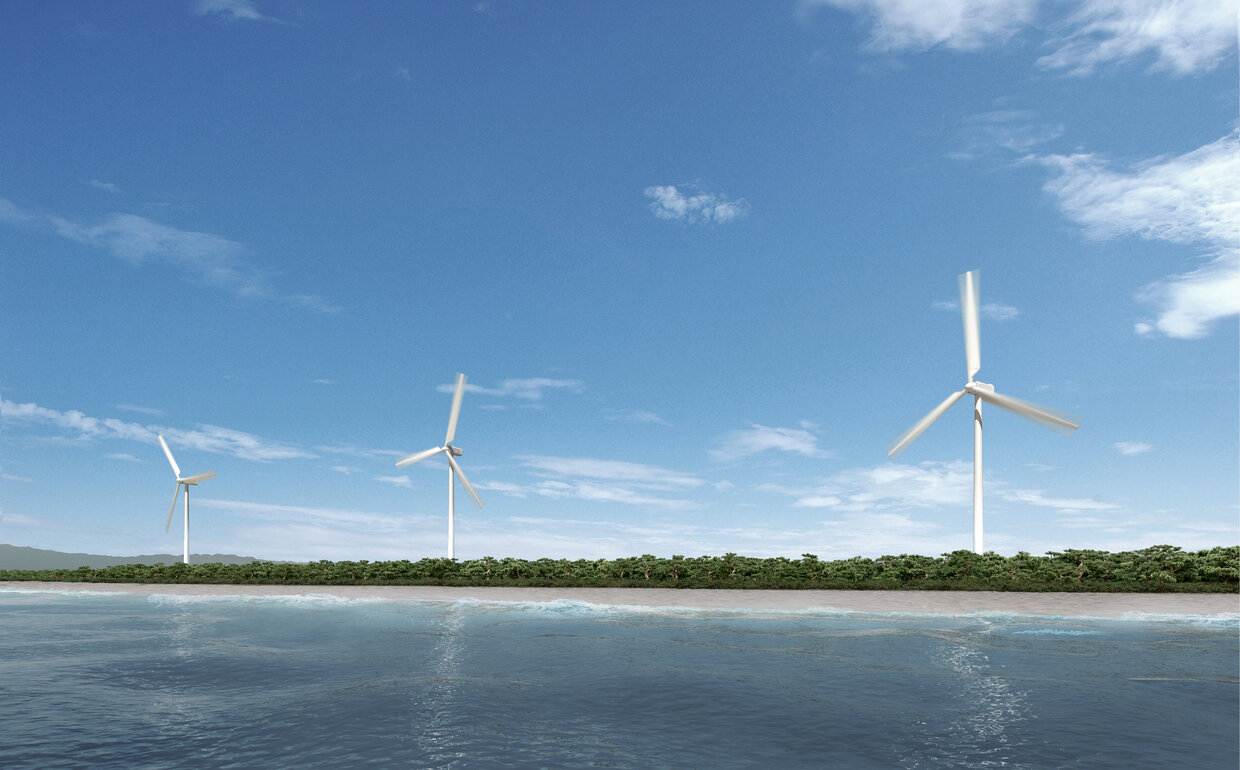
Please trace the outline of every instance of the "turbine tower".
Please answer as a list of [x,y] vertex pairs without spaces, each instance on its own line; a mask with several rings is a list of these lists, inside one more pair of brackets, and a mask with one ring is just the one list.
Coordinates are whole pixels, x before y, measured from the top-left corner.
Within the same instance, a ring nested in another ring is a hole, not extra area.
[[959,276],[960,298],[966,354],[967,381],[963,390],[953,393],[890,445],[887,453],[892,459],[901,453],[952,406],[967,393],[974,396],[973,534],[973,549],[975,553],[983,553],[982,435],[982,402],[987,402],[1063,434],[1070,435],[1079,427],[1079,418],[1049,408],[997,393],[993,385],[974,380],[975,374],[980,370],[979,297],[979,271],[971,271]]
[[177,484],[165,529],[167,533],[176,507],[177,498],[183,485],[185,489],[183,549],[183,562],[189,565],[189,510],[190,486],[195,486],[200,482],[213,479],[217,473],[213,471],[188,477],[182,477],[181,472],[166,442],[160,433],[158,439],[176,477]]
[[463,450],[451,444],[454,439],[467,376],[459,372],[456,381],[445,440],[443,446],[435,447],[403,457],[395,463],[396,467],[403,467],[419,462],[441,452],[446,456],[449,465],[448,482],[448,558],[454,560],[454,475],[459,479],[478,507],[482,509],[483,503],[459,465],[453,458],[462,456]]

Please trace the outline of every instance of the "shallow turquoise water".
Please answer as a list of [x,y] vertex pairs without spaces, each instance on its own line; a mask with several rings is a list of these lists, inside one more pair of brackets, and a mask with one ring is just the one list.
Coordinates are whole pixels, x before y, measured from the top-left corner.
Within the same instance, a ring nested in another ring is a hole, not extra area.
[[1099,620],[992,616],[896,616],[819,612],[765,613],[621,608],[570,602],[524,603],[354,601],[326,597],[208,598],[0,591],[0,767],[424,767],[433,768],[520,767],[1161,768],[1236,768],[1240,762],[1240,622],[1235,618]]

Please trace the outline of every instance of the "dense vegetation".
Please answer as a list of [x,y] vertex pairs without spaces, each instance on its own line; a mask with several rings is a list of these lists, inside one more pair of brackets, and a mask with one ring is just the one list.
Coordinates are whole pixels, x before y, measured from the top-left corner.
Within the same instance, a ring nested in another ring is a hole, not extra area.
[[72,570],[0,570],[0,580],[291,585],[411,585],[605,587],[922,589],[939,590],[1240,592],[1240,546],[1187,552],[1176,546],[1160,545],[1135,551],[1113,553],[1072,549],[1036,557],[1024,552],[1011,557],[961,550],[935,557],[907,555],[825,561],[809,553],[799,559],[746,557],[737,555],[662,558],[649,555],[608,560],[485,558],[463,561],[427,558],[417,561],[275,563],[262,561],[245,564],[149,565],[133,564],[94,569],[85,566]]

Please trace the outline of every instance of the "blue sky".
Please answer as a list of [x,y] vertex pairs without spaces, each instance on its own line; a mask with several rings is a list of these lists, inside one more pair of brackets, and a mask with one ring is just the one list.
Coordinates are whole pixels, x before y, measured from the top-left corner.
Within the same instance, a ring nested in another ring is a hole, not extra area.
[[455,443],[486,506],[479,511],[458,488],[456,556],[603,557],[737,552],[756,556],[934,554],[971,547],[972,410],[960,403],[894,462],[886,446],[966,380],[956,275],[981,270],[982,380],[1009,394],[1080,415],[1083,426],[1069,439],[994,408],[986,412],[986,547],[1006,554],[1074,548],[1129,549],[1167,542],[1193,549],[1239,543],[1240,164],[1236,14],[1232,1],[826,0],[811,2],[416,2],[353,4],[287,0],[0,3],[0,425],[0,543],[120,555],[180,551],[180,526],[162,530],[176,482],[155,437],[163,431],[185,473],[219,472],[194,491],[191,550],[279,559],[414,559],[446,553],[446,468],[441,457],[399,470],[394,459],[442,442],[456,372],[470,377]]

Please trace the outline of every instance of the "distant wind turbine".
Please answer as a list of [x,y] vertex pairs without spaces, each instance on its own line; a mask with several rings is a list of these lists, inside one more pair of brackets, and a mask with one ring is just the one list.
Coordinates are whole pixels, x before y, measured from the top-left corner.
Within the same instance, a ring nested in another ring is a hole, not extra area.
[[395,463],[396,467],[403,467],[416,463],[440,453],[445,455],[449,463],[448,508],[448,559],[454,559],[454,474],[461,482],[479,508],[483,507],[483,503],[454,457],[461,457],[464,451],[452,444],[455,434],[466,382],[466,376],[458,372],[444,445],[432,448],[403,457]]
[[213,471],[188,477],[182,477],[181,472],[166,442],[160,433],[158,438],[164,452],[176,476],[177,485],[165,529],[167,533],[176,507],[177,498],[183,485],[185,489],[183,549],[183,562],[189,565],[189,510],[190,486],[194,486],[201,482],[215,478],[217,472]]
[[983,553],[982,435],[982,402],[985,401],[1063,434],[1070,435],[1079,427],[1079,418],[1049,408],[997,393],[992,385],[974,380],[974,376],[980,369],[979,299],[979,271],[971,271],[959,276],[960,302],[962,314],[968,379],[964,389],[952,394],[897,439],[889,448],[887,453],[892,459],[900,454],[962,397],[967,393],[974,396],[973,537],[973,550],[978,554]]

